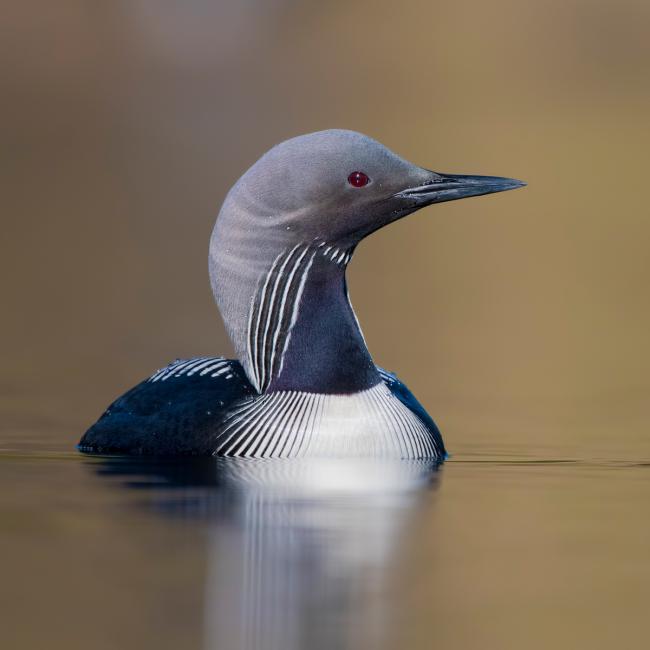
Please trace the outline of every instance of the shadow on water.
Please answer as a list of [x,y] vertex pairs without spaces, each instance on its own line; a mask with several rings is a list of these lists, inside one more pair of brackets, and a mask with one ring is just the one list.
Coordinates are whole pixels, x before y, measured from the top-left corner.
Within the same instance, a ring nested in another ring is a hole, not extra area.
[[146,494],[146,506],[165,518],[198,519],[207,524],[207,563],[205,593],[204,645],[206,649],[251,649],[344,648],[383,647],[390,624],[389,577],[399,571],[400,554],[419,503],[438,483],[440,474],[435,464],[426,462],[349,459],[315,460],[251,460],[229,459],[162,460],[105,457],[92,459],[88,464],[100,477],[117,478],[122,488]]

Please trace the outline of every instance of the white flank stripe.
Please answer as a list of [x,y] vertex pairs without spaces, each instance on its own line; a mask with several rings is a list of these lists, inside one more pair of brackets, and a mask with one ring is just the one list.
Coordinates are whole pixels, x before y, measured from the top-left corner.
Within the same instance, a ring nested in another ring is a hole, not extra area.
[[149,379],[149,381],[153,382],[158,381],[159,377],[166,372],[167,368],[170,366],[166,366],[166,367],[158,369]]
[[162,381],[166,381],[168,378],[172,376],[177,372],[183,367],[193,362],[191,361],[193,360],[184,360],[175,366],[173,370],[169,369],[171,370],[165,374],[162,378]]
[[154,382],[157,381],[158,377],[165,371],[165,368],[161,368],[154,372],[149,379],[150,382]]
[[212,357],[199,365],[193,368],[188,372],[188,377],[193,375],[207,366],[218,361],[226,361],[225,359]]
[[167,366],[161,369],[156,373],[152,376],[151,381],[157,381],[169,373],[174,371],[180,364],[184,362],[184,360],[176,360]]
[[224,366],[229,363],[225,360],[220,360],[205,367],[198,375],[203,376]]
[[207,357],[202,357],[200,358],[196,358],[189,363],[184,365],[181,369],[177,369],[175,376],[179,376],[185,374],[190,370],[197,365],[205,361]]
[[198,357],[194,359],[180,359],[157,371],[147,380],[151,382],[162,381],[166,381],[171,377],[182,377],[184,376],[191,377],[201,370],[200,377],[208,373],[217,370],[211,377],[216,377],[231,370],[230,361],[221,357]]

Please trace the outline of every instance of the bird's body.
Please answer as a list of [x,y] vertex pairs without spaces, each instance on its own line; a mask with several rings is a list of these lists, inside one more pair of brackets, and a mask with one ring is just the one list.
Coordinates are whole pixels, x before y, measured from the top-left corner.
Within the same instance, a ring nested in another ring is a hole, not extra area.
[[392,374],[377,368],[381,382],[368,389],[350,394],[329,394],[298,391],[278,391],[260,395],[249,382],[240,363],[233,359],[203,358],[179,360],[158,371],[114,402],[80,443],[81,451],[173,456],[186,455],[216,455],[263,458],[280,458],[322,456],[379,456],[399,458],[440,458],[444,456],[444,446],[436,426],[405,386]]
[[159,371],[117,400],[84,436],[79,446],[82,451],[158,455],[217,455],[265,458],[311,456],[371,456],[444,460],[445,450],[438,428],[403,383],[374,365],[348,297],[345,272],[357,244],[368,234],[428,204],[515,188],[522,182],[495,177],[441,175],[408,163],[375,141],[355,132],[333,130],[302,136],[280,144],[265,155],[231,188],[214,227],[210,248],[210,275],[214,294],[239,360],[208,357],[176,362]]

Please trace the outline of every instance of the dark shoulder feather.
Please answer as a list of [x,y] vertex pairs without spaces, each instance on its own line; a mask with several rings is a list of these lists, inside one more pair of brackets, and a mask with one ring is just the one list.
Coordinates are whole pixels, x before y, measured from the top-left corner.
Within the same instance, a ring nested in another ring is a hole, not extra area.
[[167,456],[190,455],[210,455],[214,449],[219,427],[231,407],[252,398],[256,394],[239,362],[218,357],[205,357],[189,360],[177,360],[158,371],[113,402],[99,419],[83,436],[78,446],[80,451],[88,453],[114,453]]

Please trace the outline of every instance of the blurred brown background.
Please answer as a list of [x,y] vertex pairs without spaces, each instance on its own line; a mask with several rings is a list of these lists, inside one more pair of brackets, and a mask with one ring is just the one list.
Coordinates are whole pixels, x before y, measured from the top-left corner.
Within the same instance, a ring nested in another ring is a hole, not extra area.
[[[111,489],[73,449],[80,436],[113,398],[176,356],[230,353],[206,274],[208,238],[226,190],[257,157],[279,140],[331,126],[361,130],[418,164],[441,171],[515,176],[529,182],[525,190],[434,206],[378,233],[360,247],[349,270],[352,298],[375,361],[399,373],[438,421],[454,460],[444,468],[440,489],[428,495],[394,567],[392,613],[405,621],[392,630],[398,648],[477,648],[639,648],[646,638],[650,580],[648,498],[650,351],[648,164],[650,145],[650,4],[645,0],[509,0],[454,2],[317,2],[172,0],[5,2],[0,30],[2,227],[0,250],[2,370],[0,374],[0,553],[4,590],[0,590],[3,648],[201,648],[203,628],[212,616],[205,586],[210,544],[207,525],[179,525],[136,508],[143,492]],[[632,464],[507,465],[508,458],[627,461]]]
[[650,5],[640,0],[431,3],[427,2],[234,2],[129,0],[98,3],[69,0],[63,3],[14,2],[5,7],[0,41],[2,84],[2,312],[3,370],[0,379],[2,445],[68,450],[111,399],[175,356],[227,353],[230,349],[210,293],[207,272],[207,240],[225,191],[273,143],[303,132],[338,126],[366,132],[416,163],[442,171],[516,176],[530,183],[523,191],[432,207],[375,235],[360,248],[349,272],[353,300],[375,361],[401,374],[439,422],[452,453],[478,449],[601,457],[641,457],[650,451],[647,410],[650,319],[647,190],[650,99]]

